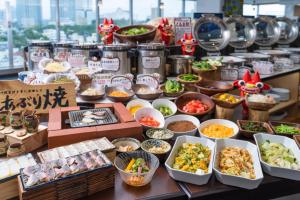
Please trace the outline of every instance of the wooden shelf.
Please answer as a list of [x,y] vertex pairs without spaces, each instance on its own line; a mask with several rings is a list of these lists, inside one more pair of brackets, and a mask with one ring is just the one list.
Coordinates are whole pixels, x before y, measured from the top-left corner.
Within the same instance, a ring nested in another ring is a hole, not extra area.
[[282,102],[281,102],[271,109],[269,111],[270,115],[271,114],[273,113],[281,110],[291,106],[297,103],[299,101],[297,100],[288,100],[290,101]]

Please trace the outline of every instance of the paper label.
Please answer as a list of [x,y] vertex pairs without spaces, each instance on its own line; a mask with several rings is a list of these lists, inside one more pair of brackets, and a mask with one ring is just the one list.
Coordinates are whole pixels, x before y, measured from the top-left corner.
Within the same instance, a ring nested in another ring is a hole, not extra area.
[[35,51],[31,52],[30,57],[32,61],[33,62],[37,63],[44,58],[50,58],[49,50],[40,48]]
[[102,69],[101,61],[90,61],[92,60],[88,61],[88,65],[89,71],[93,72],[98,71]]
[[139,84],[144,84],[154,88],[158,88],[159,84],[159,80],[160,76],[159,74],[140,74],[138,75],[137,76],[136,83]]
[[113,76],[111,79],[111,85],[114,86],[118,86],[123,87],[127,89],[131,89],[132,85],[133,75],[131,74],[127,74],[125,75],[121,75]]
[[160,57],[142,57],[142,63],[144,68],[147,69],[158,69],[160,66],[161,61]]
[[86,65],[86,57],[84,55],[80,54],[71,54],[68,59],[68,61],[72,67],[85,67]]
[[115,72],[119,71],[120,67],[120,62],[119,58],[102,58],[101,61],[101,63],[103,70],[109,71],[113,71]]

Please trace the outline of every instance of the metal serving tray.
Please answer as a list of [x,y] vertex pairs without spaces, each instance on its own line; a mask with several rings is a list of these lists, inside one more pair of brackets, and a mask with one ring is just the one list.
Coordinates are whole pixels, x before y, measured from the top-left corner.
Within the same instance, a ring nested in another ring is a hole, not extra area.
[[[97,109],[92,109],[75,111],[71,111],[68,113],[70,122],[70,126],[73,128],[85,127],[101,125],[113,124],[118,122],[117,118],[115,116],[109,108],[95,108]],[[94,119],[95,121],[91,123],[83,123],[82,120],[84,118],[83,114],[88,111],[93,112],[104,111],[105,113],[105,119]]]

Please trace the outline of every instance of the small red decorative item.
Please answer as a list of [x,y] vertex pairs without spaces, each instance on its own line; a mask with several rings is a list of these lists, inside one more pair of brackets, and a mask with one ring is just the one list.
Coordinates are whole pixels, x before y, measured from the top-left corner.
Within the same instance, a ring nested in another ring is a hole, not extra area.
[[107,18],[104,18],[103,23],[98,26],[98,32],[102,37],[101,39],[104,44],[112,44],[113,42],[113,32],[114,32],[119,29],[119,27],[115,25],[112,19],[111,18],[108,22]]
[[[240,90],[240,96],[245,97],[249,94],[256,94],[260,93],[264,90],[269,90],[270,88],[270,86],[269,85],[262,82],[261,81],[259,73],[256,71],[252,78],[250,73],[249,70],[247,70],[244,75],[242,80],[237,80],[232,84]],[[243,102],[243,117],[247,119],[248,115],[249,110],[246,104],[246,102]]]
[[160,31],[161,35],[161,39],[163,43],[167,46],[169,46],[171,41],[171,37],[173,36],[173,27],[169,22],[167,18],[162,18],[160,21],[159,25],[158,26],[158,30]]
[[188,55],[193,56],[195,51],[195,47],[198,43],[197,42],[193,37],[191,33],[189,35],[186,33],[184,33],[183,37],[179,43],[181,44],[182,52],[183,55]]

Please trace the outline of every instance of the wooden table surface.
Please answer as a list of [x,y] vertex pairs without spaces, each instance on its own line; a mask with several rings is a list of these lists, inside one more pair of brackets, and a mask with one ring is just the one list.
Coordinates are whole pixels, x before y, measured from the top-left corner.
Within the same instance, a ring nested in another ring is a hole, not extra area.
[[225,185],[217,181],[214,174],[209,181],[208,184],[200,186],[181,182],[174,181],[168,174],[164,167],[159,167],[154,176],[153,179],[149,185],[141,187],[134,187],[126,185],[122,180],[118,172],[116,172],[115,187],[84,198],[84,200],[96,200],[100,199],[111,200],[149,200],[170,199],[175,200],[198,199],[213,200],[220,199],[224,200],[245,199],[253,200],[262,199],[271,199],[293,194],[300,193],[300,182],[284,179],[274,177],[264,174],[264,179],[260,186],[256,189],[252,190],[241,189],[241,188]]
[[100,192],[89,197],[83,198],[86,200],[97,200],[101,199],[106,200],[123,200],[146,199],[153,199],[157,200],[162,199],[182,199],[186,198],[185,193],[181,190],[179,185],[168,175],[168,173],[164,167],[159,167],[154,175],[153,179],[148,185],[140,187],[134,187],[130,186],[123,182],[118,172],[116,172],[115,183],[115,188],[112,188],[105,191]]

